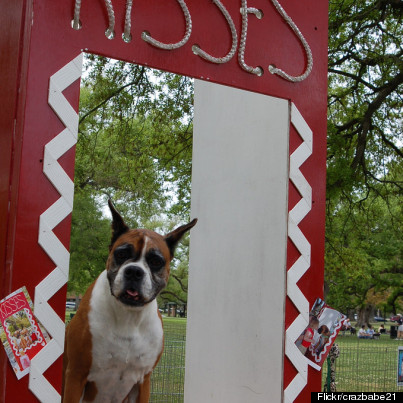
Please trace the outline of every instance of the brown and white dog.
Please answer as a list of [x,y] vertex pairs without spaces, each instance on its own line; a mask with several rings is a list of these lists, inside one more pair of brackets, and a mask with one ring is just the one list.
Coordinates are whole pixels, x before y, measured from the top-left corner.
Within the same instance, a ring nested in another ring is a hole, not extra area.
[[63,403],[94,402],[122,402],[145,403],[149,401],[151,372],[159,360],[163,350],[163,334],[162,321],[157,306],[156,297],[166,285],[169,277],[169,266],[173,256],[175,247],[186,231],[190,230],[196,223],[197,218],[185,225],[179,227],[165,236],[143,229],[130,230],[110,201],[109,204],[113,218],[110,251],[105,270],[89,288],[85,294],[78,310],[66,330],[63,379]]

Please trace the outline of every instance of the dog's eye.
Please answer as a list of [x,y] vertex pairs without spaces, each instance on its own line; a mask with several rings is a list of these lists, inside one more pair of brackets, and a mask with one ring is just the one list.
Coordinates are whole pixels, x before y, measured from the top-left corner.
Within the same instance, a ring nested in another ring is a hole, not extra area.
[[115,257],[119,260],[121,260],[127,258],[129,255],[127,251],[123,250],[122,251],[118,251],[115,253]]
[[118,247],[114,252],[114,256],[116,263],[120,264],[132,257],[133,253],[133,252],[132,248],[128,245],[126,246]]
[[159,270],[165,265],[165,262],[163,258],[157,255],[151,255],[147,256],[147,262],[150,269],[154,271]]

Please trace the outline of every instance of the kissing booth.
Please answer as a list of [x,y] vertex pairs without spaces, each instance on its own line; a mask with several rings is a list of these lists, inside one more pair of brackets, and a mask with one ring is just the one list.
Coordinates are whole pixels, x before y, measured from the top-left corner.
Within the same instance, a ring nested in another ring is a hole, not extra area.
[[17,380],[2,349],[0,356],[0,400],[60,402],[66,287],[68,278],[70,229],[74,190],[74,147],[77,140],[79,95],[83,53],[93,53],[196,78],[192,194],[192,216],[200,218],[192,237],[190,255],[185,402],[308,401],[311,391],[320,391],[321,375],[300,353],[294,343],[308,323],[309,309],[323,289],[326,138],[327,36],[327,2],[280,0],[135,0],[71,0],[60,2],[49,0],[1,0],[0,77],[2,96],[0,146],[0,300],[24,285],[34,300],[34,312],[52,339],[32,360],[29,376]]

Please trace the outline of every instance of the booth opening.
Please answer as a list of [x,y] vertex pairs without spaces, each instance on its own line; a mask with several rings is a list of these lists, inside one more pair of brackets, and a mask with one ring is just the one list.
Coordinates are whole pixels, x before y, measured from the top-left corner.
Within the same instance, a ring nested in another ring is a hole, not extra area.
[[[74,195],[70,249],[70,264],[66,311],[66,324],[73,317],[87,288],[105,268],[111,237],[111,217],[107,202],[110,198],[130,228],[147,228],[164,235],[179,225],[189,221],[190,213],[193,119],[193,79],[95,55],[85,55],[81,85],[78,138],[76,148]],[[172,263],[169,283],[158,298],[159,309],[164,319],[165,337],[165,353],[153,374],[152,393],[157,396],[183,395],[184,379],[189,241],[189,235],[179,245]],[[168,366],[172,369],[168,372],[163,368]]]

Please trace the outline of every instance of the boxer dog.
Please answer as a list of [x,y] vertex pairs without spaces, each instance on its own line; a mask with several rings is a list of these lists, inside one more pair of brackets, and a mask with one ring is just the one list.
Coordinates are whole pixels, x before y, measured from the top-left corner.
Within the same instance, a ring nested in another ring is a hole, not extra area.
[[163,349],[163,334],[162,321],[155,298],[167,284],[171,261],[177,244],[184,234],[196,224],[196,219],[163,236],[149,230],[141,229],[130,230],[109,200],[108,204],[112,214],[112,238],[106,268],[89,288],[84,296],[77,312],[66,329],[65,347],[63,371],[63,403],[89,402],[144,403],[149,401],[151,372],[161,357]]

